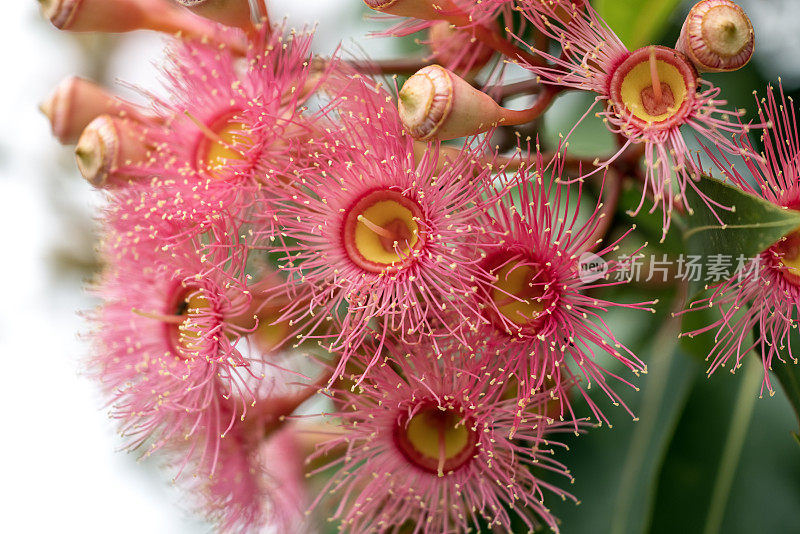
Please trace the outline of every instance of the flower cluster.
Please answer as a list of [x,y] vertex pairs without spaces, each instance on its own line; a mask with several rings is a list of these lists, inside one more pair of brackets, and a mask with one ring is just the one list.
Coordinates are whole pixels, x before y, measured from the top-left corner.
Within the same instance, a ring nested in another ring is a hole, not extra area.
[[[61,84],[42,108],[62,143],[75,143],[78,169],[104,196],[102,260],[105,268],[92,289],[102,302],[91,315],[92,374],[102,384],[128,447],[162,455],[199,508],[222,532],[255,532],[269,525],[289,532],[314,531],[320,515],[338,521],[343,531],[446,533],[495,528],[560,529],[547,500],[575,498],[558,487],[570,470],[554,457],[555,433],[580,433],[612,420],[599,397],[628,410],[619,388],[637,390],[635,380],[648,366],[618,338],[606,319],[612,310],[631,315],[655,311],[656,299],[625,300],[617,290],[631,282],[629,258],[641,257],[632,229],[616,220],[624,179],[633,177],[661,212],[663,236],[692,189],[710,207],[729,209],[699,191],[700,170],[685,142],[686,126],[723,151],[714,161],[735,185],[790,210],[800,209],[794,112],[770,93],[761,113],[767,153],[761,156],[746,138],[753,125],[730,121],[742,112],[725,110],[717,89],[697,72],[734,70],[746,63],[753,51],[753,29],[742,10],[727,0],[703,0],[691,11],[675,49],[653,44],[630,52],[589,3],[582,0],[365,0],[367,6],[398,21],[384,36],[426,32],[430,51],[417,64],[316,57],[312,52],[313,33],[270,23],[264,0],[188,0],[169,6],[159,0],[43,1],[43,11],[59,28],[80,31],[125,31],[144,28],[172,33],[161,70],[165,97],[141,89],[150,105],[136,105],[76,77]],[[705,303],[721,306],[724,317],[707,328],[720,331],[712,369],[747,352],[742,333],[758,325],[766,370],[794,324],[800,276],[800,235],[795,231],[761,253],[762,280],[730,278]],[[567,153],[568,138],[549,152],[511,127],[530,124],[566,89],[592,92],[603,109],[599,115],[620,141],[617,153],[593,162]],[[507,109],[502,100],[518,94],[536,95],[530,110]],[[724,153],[743,156],[757,187],[731,167]],[[415,72],[401,88],[390,86],[374,74]],[[529,79],[504,86],[504,68],[514,62]],[[316,499],[305,477],[322,478]],[[317,407],[300,409],[313,396]]]

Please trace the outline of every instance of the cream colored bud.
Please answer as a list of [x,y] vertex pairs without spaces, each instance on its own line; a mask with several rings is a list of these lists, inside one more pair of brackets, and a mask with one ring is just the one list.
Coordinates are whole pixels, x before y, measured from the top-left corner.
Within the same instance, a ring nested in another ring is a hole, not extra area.
[[90,81],[77,77],[68,77],[58,84],[49,98],[40,105],[41,112],[50,120],[53,135],[63,144],[72,144],[76,142],[87,125],[95,118],[102,114],[146,120],[146,115],[139,107],[112,95],[102,87]]
[[485,132],[501,123],[506,124],[520,124],[533,119],[526,111],[515,111],[506,109],[500,106],[488,95],[475,88],[457,75],[439,65],[431,65],[420,70],[407,80],[400,92],[398,107],[401,120],[404,126],[414,139],[421,140],[437,139],[442,140],[453,139]]
[[147,160],[149,152],[147,146],[145,129],[137,122],[125,119],[116,118],[106,115],[101,115],[92,121],[86,128],[79,139],[75,150],[77,166],[85,179],[98,189],[120,185],[136,177],[130,172],[131,168],[142,164]]
[[676,49],[685,53],[700,72],[711,72],[734,71],[746,65],[751,59],[754,49],[754,33],[752,25],[748,17],[741,7],[729,0],[702,0],[692,8],[683,25]]

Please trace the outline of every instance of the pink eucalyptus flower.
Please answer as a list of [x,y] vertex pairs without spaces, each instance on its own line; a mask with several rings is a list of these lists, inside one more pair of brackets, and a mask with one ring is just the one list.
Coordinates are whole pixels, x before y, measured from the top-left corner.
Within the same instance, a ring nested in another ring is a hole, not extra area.
[[[732,278],[714,288],[710,297],[692,303],[690,309],[717,306],[723,316],[712,324],[700,329],[682,334],[690,337],[709,331],[716,331],[716,342],[707,359],[711,360],[709,375],[733,360],[732,372],[740,367],[743,359],[754,348],[761,352],[764,370],[763,388],[774,394],[769,373],[774,358],[784,361],[780,351],[784,349],[796,364],[797,357],[790,341],[790,332],[796,325],[800,303],[800,229],[785,236],[755,258],[739,258],[738,271]],[[761,158],[744,157],[745,174],[740,173],[724,155],[719,159],[710,150],[706,151],[724,175],[744,190],[776,205],[792,210],[800,210],[800,138],[793,101],[785,97],[781,86],[777,100],[771,86],[765,99],[757,100],[760,120],[769,126],[761,132],[764,148]],[[741,135],[735,143],[749,154],[756,151],[747,136]],[[751,341],[748,336],[757,326],[757,333]]]
[[[536,52],[552,64],[544,67],[533,65],[527,67],[543,83],[574,89],[590,91],[597,93],[595,104],[603,102],[606,108],[598,113],[610,131],[621,136],[624,142],[618,152],[602,163],[601,169],[612,162],[631,145],[643,144],[646,163],[643,179],[645,196],[649,192],[654,198],[653,211],[659,206],[663,209],[663,229],[665,236],[669,227],[672,209],[676,202],[685,204],[684,194],[687,186],[691,186],[698,170],[692,160],[690,152],[680,128],[687,125],[707,141],[732,154],[741,154],[742,148],[730,142],[729,135],[749,132],[750,126],[731,122],[729,116],[740,117],[743,112],[724,109],[726,101],[718,99],[720,89],[700,78],[692,62],[682,52],[662,46],[649,46],[630,52],[588,2],[571,0],[525,0],[520,7],[522,12],[540,31],[561,44],[562,51],[559,58],[541,50]],[[637,214],[644,203],[643,195]]]
[[[274,189],[282,186],[296,164],[303,159],[307,139],[315,129],[316,118],[306,115],[304,104],[325,76],[323,64],[311,58],[310,47],[313,34],[299,32],[284,36],[281,28],[262,27],[255,37],[244,58],[225,48],[193,41],[176,41],[168,52],[169,64],[164,69],[167,96],[164,100],[151,94],[156,117],[147,126],[144,142],[150,147],[149,156],[140,163],[132,161],[121,173],[137,179],[128,184],[142,197],[140,204],[147,207],[157,205],[161,218],[175,223],[173,231],[192,234],[203,231],[203,223],[223,215],[272,227],[274,223],[271,200]],[[164,233],[164,226],[155,226],[152,231]]]
[[[247,257],[245,248],[235,246],[202,246],[198,239],[187,240],[176,246],[158,250],[150,243],[112,229],[106,236],[102,252],[107,267],[94,291],[103,303],[91,316],[95,346],[91,364],[93,372],[109,394],[113,417],[119,420],[121,431],[131,449],[149,444],[148,453],[176,440],[188,440],[186,459],[197,454],[212,467],[219,453],[219,439],[239,416],[243,416],[252,401],[253,389],[247,382],[261,378],[250,370],[250,362],[236,349],[240,337],[250,331],[254,320],[244,267]],[[219,227],[205,235],[216,243],[231,243],[231,235]]]
[[[238,420],[220,441],[219,453],[213,473],[209,473],[206,464],[195,465],[196,472],[187,488],[199,512],[215,524],[221,533],[263,532],[266,527],[278,528],[278,532],[304,532],[307,528],[306,510],[310,500],[305,484],[305,458],[295,431],[289,426],[278,428],[277,421],[265,416],[271,409],[263,410],[258,401],[245,421]],[[266,412],[257,415],[252,412]],[[260,402],[270,403],[269,399]]]
[[567,469],[552,458],[552,434],[573,429],[569,424],[556,422],[542,414],[549,396],[546,391],[531,398],[531,409],[526,413],[527,423],[514,440],[509,437],[516,415],[516,399],[504,400],[492,373],[475,374],[467,370],[472,352],[455,343],[446,347],[444,359],[437,359],[434,347],[424,344],[411,346],[390,344],[386,351],[388,361],[372,370],[357,392],[346,386],[332,394],[340,409],[330,415],[340,419],[345,433],[323,444],[317,454],[322,455],[344,448],[344,456],[319,470],[339,469],[323,490],[342,495],[332,517],[341,520],[341,527],[352,532],[396,532],[402,529],[427,534],[466,532],[478,528],[479,519],[505,532],[511,532],[511,515],[517,515],[531,531],[541,522],[558,532],[557,522],[544,503],[546,492],[568,500],[575,498],[547,481],[551,472],[572,479]]
[[410,341],[428,336],[452,309],[459,320],[449,325],[448,335],[458,335],[458,331],[479,315],[469,304],[479,282],[488,276],[479,266],[480,259],[469,255],[460,246],[486,230],[478,224],[485,209],[497,201],[499,194],[487,186],[492,172],[476,163],[483,151],[485,141],[441,163],[439,144],[430,145],[416,162],[414,141],[404,132],[390,95],[355,74],[338,95],[339,127],[314,141],[315,167],[297,175],[298,186],[281,202],[285,259],[280,267],[289,275],[287,285],[301,294],[284,312],[296,324],[320,326],[337,317],[340,332],[330,344],[330,349],[344,352],[338,372],[374,326],[381,336],[394,332]]
[[[490,29],[499,25],[498,19],[502,17],[503,22],[511,21],[512,7],[511,2],[477,2],[473,0],[398,0],[394,1],[384,0],[364,0],[367,6],[379,12],[384,12],[391,15],[377,18],[395,19],[394,13],[400,11],[408,14],[397,25],[377,35],[405,36],[412,33],[428,29],[438,20],[447,20],[461,28],[468,28],[480,25]],[[411,4],[418,5],[415,14]]]
[[[587,293],[594,289],[620,284],[625,281],[611,281],[613,275],[620,267],[618,262],[603,260],[603,256],[616,249],[624,236],[593,253],[606,218],[600,199],[586,220],[580,219],[582,183],[577,189],[563,184],[564,159],[561,154],[546,164],[537,150],[534,162],[521,168],[514,177],[512,191],[489,209],[480,223],[480,227],[493,230],[482,235],[478,246],[483,268],[493,275],[492,283],[482,285],[475,297],[479,299],[486,321],[477,330],[476,338],[486,345],[496,365],[515,377],[520,386],[521,408],[532,392],[551,386],[561,405],[560,416],[575,419],[568,395],[569,386],[585,381],[587,388],[597,385],[615,403],[623,403],[607,381],[608,377],[632,387],[630,383],[606,369],[598,361],[597,352],[608,355],[636,374],[646,371],[646,365],[617,340],[603,318],[610,308],[655,311],[649,308],[654,302],[634,303],[618,303],[600,299]],[[584,390],[580,389],[598,420],[609,422]],[[572,366],[580,372],[581,380],[574,380]]]

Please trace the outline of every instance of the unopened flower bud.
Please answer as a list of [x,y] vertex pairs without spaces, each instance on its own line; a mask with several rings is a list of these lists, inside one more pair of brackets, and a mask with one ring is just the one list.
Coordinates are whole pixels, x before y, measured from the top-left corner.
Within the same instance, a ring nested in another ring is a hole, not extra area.
[[53,134],[62,144],[72,144],[76,142],[87,125],[95,118],[103,114],[121,117],[140,118],[144,116],[142,110],[133,104],[125,101],[110,94],[102,87],[90,81],[77,77],[68,77],[58,84],[49,98],[41,104],[40,108],[43,113],[50,121]]
[[484,132],[501,123],[509,125],[527,122],[533,118],[525,111],[508,110],[500,106],[488,95],[475,88],[457,75],[439,65],[431,65],[420,70],[407,80],[400,92],[398,105],[400,117],[406,129],[415,139],[422,140],[432,139],[447,140]]
[[447,65],[452,70],[462,72],[475,72],[483,67],[490,61],[494,54],[494,50],[473,37],[469,31],[457,28],[446,21],[438,21],[430,26],[428,43],[437,63]]
[[410,17],[425,20],[438,20],[443,18],[445,13],[456,11],[456,7],[452,4],[451,0],[364,0],[367,6],[372,9],[380,12],[397,16]]
[[710,72],[734,71],[746,65],[752,57],[754,49],[754,33],[752,25],[748,17],[741,7],[729,0],[702,0],[692,8],[684,23],[676,48],[688,56],[700,72]]
[[201,16],[229,26],[245,29],[252,27],[252,22],[249,0],[175,0],[180,4],[197,14]]
[[223,35],[215,24],[184,9],[168,0],[39,0],[42,12],[58,29],[76,32],[104,32],[115,33],[139,30],[151,30],[174,34],[180,33],[184,36],[197,39],[210,38],[230,46],[238,52],[246,51],[246,45],[234,37]]
[[134,121],[112,117],[108,115],[101,115],[92,121],[82,133],[75,150],[77,165],[84,178],[95,187],[102,188],[119,185],[135,177],[129,173],[130,169],[146,161],[149,152],[146,140],[146,131],[142,125]]

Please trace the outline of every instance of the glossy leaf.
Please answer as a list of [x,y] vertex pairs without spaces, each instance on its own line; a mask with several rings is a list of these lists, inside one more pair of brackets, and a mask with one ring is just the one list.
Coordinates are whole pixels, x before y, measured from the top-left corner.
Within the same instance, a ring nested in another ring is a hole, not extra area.
[[[691,188],[687,191],[687,199],[694,212],[683,219],[685,227],[684,237],[688,254],[709,257],[719,255],[729,258],[735,268],[739,257],[752,258],[764,251],[787,234],[800,226],[800,212],[789,210],[775,205],[758,196],[752,195],[736,187],[706,176],[695,184],[700,192],[717,203],[730,209],[715,207],[713,211],[705,204],[696,191]],[[704,280],[691,280],[690,292],[692,296],[704,286]]]
[[597,10],[628,48],[635,49],[651,44],[658,38],[668,25],[671,13],[680,5],[680,0],[596,0],[595,5]]
[[783,396],[758,398],[760,383],[745,385],[746,376],[743,368],[735,374],[720,371],[709,378],[698,377],[675,434],[660,474],[653,517],[648,533],[653,534],[672,534],[676,532],[702,533],[708,522],[709,512],[721,472],[722,460],[727,441],[731,438],[731,425],[743,415],[734,411],[742,388],[754,401],[754,411],[725,501],[723,520],[717,532],[727,534],[751,534],[757,532],[797,532],[794,516],[785,510],[795,510],[800,499],[800,456],[796,445],[786,432],[787,425],[794,425],[791,409]]
[[[783,392],[793,409],[800,425],[800,364],[795,363],[791,355],[788,350],[788,346],[796,347],[800,345],[800,333],[795,329],[790,330],[790,338],[789,343],[784,343],[779,350],[784,361],[781,361],[777,358],[773,358],[771,365],[772,372],[778,380],[781,386]],[[800,432],[791,432],[794,438],[800,445]],[[758,325],[757,323],[754,330],[754,336],[761,337]]]
[[610,533],[615,534],[638,534],[646,532],[650,522],[662,463],[696,378],[700,373],[700,367],[687,355],[682,353],[675,344],[678,328],[669,328],[659,334],[654,341],[654,350],[648,362],[648,376],[642,387],[643,395],[642,404],[638,412],[639,420],[634,427],[623,465],[613,513]]

